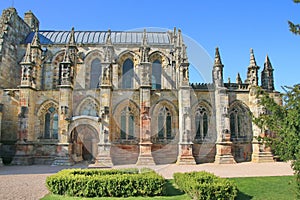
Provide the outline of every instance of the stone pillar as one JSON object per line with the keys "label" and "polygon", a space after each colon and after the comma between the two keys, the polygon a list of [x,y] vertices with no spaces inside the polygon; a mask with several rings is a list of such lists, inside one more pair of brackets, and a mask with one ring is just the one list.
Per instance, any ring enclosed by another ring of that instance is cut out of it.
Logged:
{"label": "stone pillar", "polygon": [[97,154],[95,164],[91,165],[88,166],[91,167],[109,167],[113,166],[112,160],[110,154],[111,149],[110,136],[110,116],[112,115],[111,108],[111,99],[112,81],[114,77],[114,71],[112,74],[112,70],[115,70],[112,65],[109,64],[111,63],[103,63],[102,79],[100,87],[100,109],[99,116],[100,116],[99,120],[100,124],[99,125],[101,126],[99,136],[99,142],[97,145]]}
{"label": "stone pillar", "polygon": [[[265,133],[262,133],[262,131],[256,124],[252,122],[253,131],[252,150],[253,150],[252,155],[252,162],[260,163],[269,162],[274,162],[274,158],[272,153],[271,152],[270,148],[266,148],[264,143],[256,139],[257,136],[266,137]],[[249,107],[254,117],[258,117],[262,109],[258,104],[258,100],[256,97],[256,90],[255,86],[250,88],[249,97]]]}
{"label": "stone pillar", "polygon": [[35,132],[34,128],[35,112],[35,90],[32,88],[26,85],[21,85],[20,88],[20,102],[18,120],[18,140],[16,146],[16,152],[12,162],[13,165],[29,165],[33,164],[33,141],[36,140]]}
{"label": "stone pillar", "polygon": [[155,165],[155,163],[152,156],[152,143],[150,139],[151,134],[151,119],[149,111],[150,111],[150,99],[151,85],[150,78],[152,73],[151,72],[151,63],[147,62],[141,62],[140,65],[140,73],[139,73],[141,78],[140,93],[140,131],[139,154],[138,159],[136,164],[139,165]]}
{"label": "stone pillar", "polygon": [[215,105],[216,123],[217,139],[216,146],[216,150],[215,163],[220,164],[231,164],[236,163],[233,156],[232,155],[232,143],[230,140],[230,120],[228,114],[228,110],[229,102],[228,95],[226,92],[226,88],[221,87],[217,87],[215,90]]}
{"label": "stone pillar", "polygon": [[196,164],[195,160],[192,153],[192,146],[193,144],[191,140],[191,120],[190,93],[190,89],[188,85],[184,85],[186,86],[181,86],[178,92],[178,96],[179,102],[178,101],[179,109],[179,152],[178,156],[177,161],[176,163],[181,165],[185,164],[192,165]]}
{"label": "stone pillar", "polygon": [[69,124],[70,124],[72,120],[73,106],[73,86],[70,84],[61,85],[59,87],[60,94],[59,101],[59,109],[58,113],[59,117],[59,136],[60,140],[58,144],[57,145],[57,150],[55,159],[52,165],[71,165],[75,164],[74,160],[73,160],[71,155],[72,153],[72,148],[73,144],[70,143],[70,139],[68,135],[69,129]]}
{"label": "stone pillar", "polygon": [[[108,106],[104,106],[101,117],[101,130],[99,139],[99,143],[97,145],[97,154],[95,162],[95,164],[89,165],[90,168],[94,168],[111,167],[113,166],[112,160],[110,155],[111,147],[110,139],[109,134],[109,117],[110,119],[109,114],[110,116],[109,108]],[[106,103],[102,101],[103,104],[106,105]],[[105,94],[105,91],[101,91],[101,93],[104,92]]]}
{"label": "stone pillar", "polygon": [[[1,124],[2,126],[2,119],[3,105],[4,104],[0,103],[0,152],[4,152],[2,150],[2,142],[1,144],[2,139],[1,128],[2,128]],[[1,158],[0,156],[0,166],[3,166],[2,156]],[[1,153],[0,155],[1,157]]]}

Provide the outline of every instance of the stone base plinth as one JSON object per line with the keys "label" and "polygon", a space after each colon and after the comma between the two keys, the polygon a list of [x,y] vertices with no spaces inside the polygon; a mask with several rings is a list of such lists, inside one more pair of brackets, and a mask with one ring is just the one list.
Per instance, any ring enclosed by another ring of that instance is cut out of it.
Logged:
{"label": "stone base plinth", "polygon": [[51,164],[54,166],[71,166],[75,164],[75,162],[71,159],[72,158],[68,156],[64,156],[62,157],[55,157],[54,162]]}
{"label": "stone base plinth", "polygon": [[218,164],[235,164],[236,162],[232,154],[231,150],[232,142],[228,141],[224,141],[226,142],[220,142],[216,144],[216,150],[215,163]]}
{"label": "stone base plinth", "polygon": [[136,161],[136,165],[155,165],[155,163],[152,155],[151,150],[152,143],[150,142],[144,142],[139,144],[140,145],[139,148],[140,150],[137,162]]}
{"label": "stone base plinth", "polygon": [[11,163],[11,165],[32,165],[34,160],[32,156],[26,155],[15,155]]}
{"label": "stone base plinth", "polygon": [[252,156],[252,162],[259,163],[274,162],[274,157],[271,152],[261,152],[257,153],[253,153]]}
{"label": "stone base plinth", "polygon": [[99,142],[98,147],[98,152],[95,163],[88,166],[90,168],[109,168],[113,166],[112,160],[110,154],[111,144],[100,144]]}
{"label": "stone base plinth", "polygon": [[195,165],[196,163],[196,162],[192,154],[192,143],[182,143],[180,144],[179,145],[179,149],[180,153],[177,159],[177,160],[176,164],[181,165]]}
{"label": "stone base plinth", "polygon": [[235,158],[231,155],[216,155],[215,158],[215,163],[218,164],[234,164],[237,162],[233,159]]}

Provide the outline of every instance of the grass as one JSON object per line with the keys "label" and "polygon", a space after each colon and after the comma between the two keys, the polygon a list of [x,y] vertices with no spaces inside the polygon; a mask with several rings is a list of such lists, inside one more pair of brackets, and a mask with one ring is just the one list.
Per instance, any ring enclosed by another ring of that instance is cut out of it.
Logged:
{"label": "grass", "polygon": [[[274,177],[257,177],[235,178],[229,178],[237,184],[239,191],[238,195],[237,200],[274,200],[274,199],[278,200],[282,199],[283,200],[296,199],[296,195],[295,188],[296,187],[295,180],[293,176],[278,176]],[[190,199],[187,195],[175,188],[173,180],[167,180],[167,196],[149,197],[134,197],[126,198],[126,200],[156,199],[185,200]],[[78,199],[89,200],[91,199],[96,200],[119,200],[122,198],[86,198],[70,197],[48,194],[41,200],[61,200],[59,199],[74,200]]]}
{"label": "grass", "polygon": [[296,199],[296,185],[294,176],[278,176],[274,177],[258,177],[236,178],[232,178],[229,180],[233,180],[237,184],[239,191],[237,199],[240,200],[249,200],[247,199],[256,200],[274,200],[274,199],[278,200],[282,199],[283,200],[287,200],[291,199],[292,200]]}

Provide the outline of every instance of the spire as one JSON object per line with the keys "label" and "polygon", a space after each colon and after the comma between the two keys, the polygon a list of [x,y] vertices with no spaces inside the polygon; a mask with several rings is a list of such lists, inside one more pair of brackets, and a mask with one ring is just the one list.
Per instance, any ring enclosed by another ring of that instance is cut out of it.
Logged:
{"label": "spire", "polygon": [[270,90],[274,90],[274,79],[273,72],[274,70],[269,59],[268,54],[265,59],[264,68],[262,72],[261,73],[261,85],[263,89]]}
{"label": "spire", "polygon": [[38,29],[36,29],[35,32],[34,36],[32,40],[31,45],[34,47],[40,47],[40,42],[39,38]]}
{"label": "spire", "polygon": [[147,46],[148,44],[147,36],[146,29],[144,29],[142,41],[142,46]]}
{"label": "spire", "polygon": [[176,27],[173,28],[172,38],[172,42],[175,46],[176,44],[177,38]]}
{"label": "spire", "polygon": [[74,28],[73,26],[70,34],[69,44],[68,42],[69,46],[76,46],[75,37],[75,33]]}
{"label": "spire", "polygon": [[242,80],[239,73],[238,72],[236,79],[236,83],[238,84],[242,84]]}
{"label": "spire", "polygon": [[182,29],[178,29],[178,34],[177,43],[177,47],[181,47],[183,43],[182,35],[181,30]]}
{"label": "spire", "polygon": [[272,70],[273,69],[270,61],[268,56],[267,54],[265,59],[264,66],[264,70]]}
{"label": "spire", "polygon": [[245,82],[246,83],[256,86],[258,86],[258,69],[261,67],[257,66],[255,59],[254,53],[252,47],[250,50],[250,65],[248,67],[247,78]]}
{"label": "spire", "polygon": [[25,62],[27,64],[31,63],[31,44],[29,43],[28,42],[26,52],[24,57],[22,61],[23,65]]}
{"label": "spire", "polygon": [[257,66],[255,59],[254,53],[252,47],[250,50],[250,66]]}
{"label": "spire", "polygon": [[106,45],[112,45],[111,35],[111,31],[109,28],[107,32]]}
{"label": "spire", "polygon": [[221,61],[221,58],[219,52],[219,48],[217,47],[215,51],[215,58],[214,63],[212,77],[213,75],[213,81],[216,87],[222,87],[224,86],[223,79],[223,67],[224,67]]}
{"label": "spire", "polygon": [[215,50],[215,55],[214,66],[223,66],[222,61],[221,63],[221,58],[219,53],[219,49],[217,46]]}

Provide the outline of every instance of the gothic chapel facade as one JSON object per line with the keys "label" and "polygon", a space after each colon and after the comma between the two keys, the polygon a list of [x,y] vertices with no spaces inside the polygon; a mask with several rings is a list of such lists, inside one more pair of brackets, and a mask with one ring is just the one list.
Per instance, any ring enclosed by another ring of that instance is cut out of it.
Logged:
{"label": "gothic chapel facade", "polygon": [[[231,163],[247,161],[260,162],[272,162],[273,157],[270,151],[252,137],[263,134],[252,122],[251,115],[257,116],[260,111],[255,93],[258,83],[259,67],[256,63],[253,50],[250,51],[250,62],[247,73],[247,79],[243,82],[238,74],[236,83],[223,83],[223,66],[218,48],[216,50],[212,73],[213,83],[190,84],[189,79],[189,64],[185,45],[180,30],[161,32],[149,32],[145,30],[140,32],[100,31],[59,31],[39,30],[39,21],[31,11],[26,13],[23,20],[13,7],[3,11],[0,21],[0,127],[1,156],[4,163],[21,164],[45,164],[68,165],[84,161],[98,165],[108,166],[122,164],[165,164],[169,163],[192,164],[208,162]],[[274,90],[273,69],[267,56],[261,75],[261,87],[280,101],[279,93]]]}

